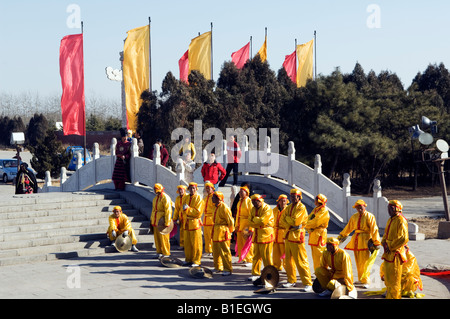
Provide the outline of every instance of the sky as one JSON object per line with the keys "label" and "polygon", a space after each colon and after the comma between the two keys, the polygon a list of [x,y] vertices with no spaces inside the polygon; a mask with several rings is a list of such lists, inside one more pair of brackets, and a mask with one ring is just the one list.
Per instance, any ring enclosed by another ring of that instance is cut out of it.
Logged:
{"label": "sky", "polygon": [[105,67],[120,68],[119,52],[123,50],[123,43],[129,30],[146,25],[151,17],[151,49],[153,90],[161,91],[161,83],[169,70],[179,79],[178,61],[187,49],[192,38],[211,29],[213,22],[213,79],[217,80],[224,62],[231,61],[231,54],[245,45],[252,36],[253,56],[264,43],[265,29],[267,27],[268,61],[271,69],[277,73],[287,55],[295,50],[295,40],[300,44],[310,41],[317,31],[316,62],[318,74],[329,75],[338,67],[344,73],[350,73],[358,61],[367,74],[371,69],[377,73],[387,70],[397,74],[407,89],[416,73],[425,71],[428,65],[442,62],[450,68],[450,1],[440,0],[419,1],[389,0],[319,0],[313,1],[293,0],[261,1],[239,0],[220,1],[208,0],[149,0],[145,1],[137,0],[71,0],[11,1],[1,0],[0,7],[0,93],[17,94],[29,92],[44,96],[61,94],[61,81],[59,71],[59,48],[61,39],[66,35],[80,33],[81,29],[75,25],[78,20],[83,20],[86,100],[92,96],[120,101],[121,97],[120,83],[106,79]]}

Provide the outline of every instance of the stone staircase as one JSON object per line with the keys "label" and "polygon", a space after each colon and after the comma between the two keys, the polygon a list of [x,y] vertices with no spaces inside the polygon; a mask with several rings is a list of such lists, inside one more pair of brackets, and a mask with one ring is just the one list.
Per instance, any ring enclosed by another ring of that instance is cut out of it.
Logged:
{"label": "stone staircase", "polygon": [[138,238],[137,248],[147,250],[151,249],[153,245],[153,236],[148,234],[149,220],[124,199],[121,196],[120,192],[107,192],[47,193],[28,195],[1,196],[0,201],[0,266],[7,265],[98,255],[108,253],[117,252],[106,237],[106,231],[108,227],[108,217],[112,212],[113,206],[120,205],[124,213],[129,217]]}

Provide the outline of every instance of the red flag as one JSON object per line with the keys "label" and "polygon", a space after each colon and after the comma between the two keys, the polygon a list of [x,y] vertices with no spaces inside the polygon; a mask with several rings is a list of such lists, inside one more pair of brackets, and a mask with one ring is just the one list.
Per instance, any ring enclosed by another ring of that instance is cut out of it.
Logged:
{"label": "red flag", "polygon": [[60,71],[62,86],[62,94],[61,101],[63,128],[64,135],[85,135],[85,103],[84,80],[83,38],[83,34],[67,35],[61,40],[60,51]]}
{"label": "red flag", "polygon": [[188,55],[189,51],[188,49],[180,59],[179,62],[180,76],[180,80],[185,82],[188,83],[189,67],[189,62]]}
{"label": "red flag", "polygon": [[245,64],[249,59],[249,54],[250,42],[243,47],[239,50],[233,53],[232,52],[231,58],[232,56],[232,63],[233,61],[238,69],[242,69]]}
{"label": "red flag", "polygon": [[288,55],[285,56],[285,60],[283,64],[284,69],[286,70],[287,74],[291,80],[295,83],[296,83],[297,72],[296,61],[296,52],[295,50],[292,54]]}

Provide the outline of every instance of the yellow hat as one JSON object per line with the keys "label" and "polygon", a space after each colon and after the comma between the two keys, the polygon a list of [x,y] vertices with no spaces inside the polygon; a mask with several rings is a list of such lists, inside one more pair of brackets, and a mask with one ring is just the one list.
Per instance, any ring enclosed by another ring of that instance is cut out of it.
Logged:
{"label": "yellow hat", "polygon": [[208,186],[214,189],[215,188],[213,183],[209,181],[206,181],[204,185],[205,187]]}
{"label": "yellow hat", "polygon": [[224,196],[222,192],[218,191],[216,191],[212,194],[215,195],[222,201],[224,200]]}
{"label": "yellow hat", "polygon": [[331,244],[337,246],[338,246],[340,242],[339,241],[337,238],[333,237],[328,237],[326,241],[327,244]]}
{"label": "yellow hat", "polygon": [[396,211],[398,212],[402,212],[403,206],[400,201],[396,200],[390,200],[388,204],[391,206],[395,207]]}
{"label": "yellow hat", "polygon": [[189,187],[192,186],[198,187],[198,184],[194,182],[190,182],[189,185]]}
{"label": "yellow hat", "polygon": [[[279,195],[279,196],[277,200],[277,202],[284,198],[288,199],[286,198],[288,198],[287,195],[283,194]],[[287,203],[289,203],[289,200],[287,200]]]}
{"label": "yellow hat", "polygon": [[256,200],[254,201],[259,201],[263,202],[264,200],[262,196],[258,194],[255,194],[251,196],[251,200],[253,201]]}
{"label": "yellow hat", "polygon": [[241,185],[240,190],[243,190],[247,192],[247,195],[251,194],[250,193],[249,188],[246,186],[242,186]]}
{"label": "yellow hat", "polygon": [[355,208],[358,206],[363,206],[367,207],[367,204],[363,201],[365,200],[361,200],[361,198],[359,201],[358,199],[352,207]]}
{"label": "yellow hat", "polygon": [[292,190],[291,188],[290,194],[294,194],[299,195],[302,199],[302,193],[299,189],[293,188]]}
{"label": "yellow hat", "polygon": [[113,211],[117,210],[121,212],[122,212],[122,210],[121,206],[115,206],[113,209]]}
{"label": "yellow hat", "polygon": [[155,193],[158,193],[164,190],[164,188],[160,183],[156,183],[154,186],[154,189]]}
{"label": "yellow hat", "polygon": [[318,194],[316,197],[317,201],[323,205],[325,205],[327,201],[327,197],[326,196],[322,194]]}
{"label": "yellow hat", "polygon": [[187,187],[184,185],[178,185],[177,187],[177,191],[179,189],[185,189],[186,191]]}

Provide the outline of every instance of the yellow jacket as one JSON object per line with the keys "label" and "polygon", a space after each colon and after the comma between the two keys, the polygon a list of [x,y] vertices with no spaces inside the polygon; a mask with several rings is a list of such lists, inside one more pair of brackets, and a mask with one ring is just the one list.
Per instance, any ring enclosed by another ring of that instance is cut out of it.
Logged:
{"label": "yellow jacket", "polygon": [[283,211],[282,216],[280,219],[280,223],[283,227],[287,229],[285,237],[285,240],[295,243],[304,243],[305,235],[304,226],[306,225],[308,216],[306,208],[304,204],[299,201],[296,205],[290,203]]}
{"label": "yellow jacket", "polygon": [[189,143],[183,143],[183,144],[179,151],[179,155],[182,156],[187,152],[185,151],[190,151],[191,153],[191,160],[194,160],[196,153],[194,144],[191,142]]}
{"label": "yellow jacket", "polygon": [[183,197],[182,208],[185,204],[190,207],[183,211],[184,229],[190,231],[199,229],[202,225],[201,220],[203,203],[202,198],[199,194],[192,195],[188,194]]}
{"label": "yellow jacket", "polygon": [[131,223],[128,218],[124,213],[121,213],[119,217],[120,218],[116,218],[115,214],[111,214],[109,217],[109,231],[113,231],[113,230],[117,232],[122,233],[127,230],[129,231],[132,229],[131,224]]}
{"label": "yellow jacket", "polygon": [[[182,201],[183,197],[179,195],[178,195],[175,200],[175,205],[173,217],[173,220],[180,220],[180,226],[184,225],[183,224],[182,215]],[[184,196],[186,196],[185,194]]]}
{"label": "yellow jacket", "polygon": [[152,205],[152,212],[150,220],[153,227],[157,227],[159,221],[164,215],[165,219],[165,226],[168,226],[172,217],[172,202],[169,196],[166,193],[162,192],[154,197]]}
{"label": "yellow jacket", "polygon": [[309,239],[308,244],[312,246],[325,246],[327,235],[327,229],[330,218],[328,208],[325,206],[316,206],[313,210],[308,217],[308,220],[305,226],[306,229],[309,233]]}
{"label": "yellow jacket", "polygon": [[332,274],[333,274],[331,279],[343,279],[349,291],[354,290],[353,280],[353,276],[351,259],[348,253],[342,249],[338,248],[334,254],[326,250],[323,253],[321,258],[320,267],[323,267],[327,269],[331,269]]}
{"label": "yellow jacket", "polygon": [[214,206],[215,208],[213,215],[214,229],[213,227],[212,238],[213,242],[218,242],[227,241],[231,240],[231,235],[234,230],[234,220],[230,208],[224,202],[220,202],[218,206]]}
{"label": "yellow jacket", "polygon": [[283,244],[284,242],[284,238],[286,233],[286,229],[281,225],[280,224],[280,220],[283,211],[279,211],[278,205],[273,209],[274,221],[274,243]]}
{"label": "yellow jacket", "polygon": [[341,232],[338,238],[346,237],[353,231],[355,231],[349,243],[348,243],[344,249],[361,251],[362,250],[368,250],[368,240],[372,239],[375,246],[381,245],[378,229],[375,218],[373,214],[367,211],[362,214],[358,212],[352,215],[349,221],[345,227]]}
{"label": "yellow jacket", "polygon": [[263,202],[262,206],[258,209],[255,207],[253,207],[250,213],[248,220],[250,227],[254,228],[254,232],[252,242],[258,244],[265,244],[273,242],[274,238],[274,232],[273,228],[274,224],[274,218],[273,213],[271,208],[268,204]]}
{"label": "yellow jacket", "polygon": [[[247,196],[246,198],[242,199],[242,198],[238,201],[237,205],[236,222],[235,228],[237,232],[241,232],[245,229],[249,227],[248,219],[251,211],[253,207],[250,197]],[[252,231],[252,228],[248,230]]]}
{"label": "yellow jacket", "polygon": [[393,262],[396,255],[398,255],[401,259],[403,263],[407,261],[405,246],[409,240],[407,220],[401,214],[397,214],[396,216],[390,217],[387,223],[384,234],[382,239],[381,244],[387,244],[389,252],[385,251],[381,258],[387,262]]}
{"label": "yellow jacket", "polygon": [[203,226],[213,226],[214,224],[213,215],[216,208],[216,207],[212,201],[212,198],[213,194],[209,194],[206,198],[203,199],[203,222]]}

